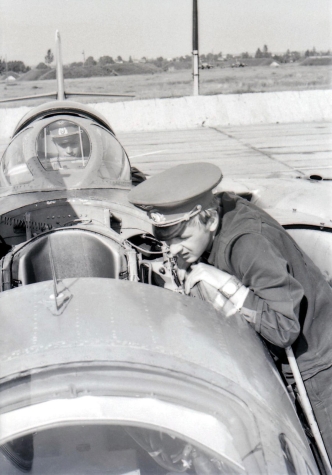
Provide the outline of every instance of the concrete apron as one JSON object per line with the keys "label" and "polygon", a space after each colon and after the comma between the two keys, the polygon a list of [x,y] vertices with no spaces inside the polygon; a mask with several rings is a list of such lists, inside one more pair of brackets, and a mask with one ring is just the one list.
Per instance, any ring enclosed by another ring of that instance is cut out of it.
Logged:
{"label": "concrete apron", "polygon": [[[194,128],[202,126],[209,127],[233,125],[245,125],[298,122],[327,121],[332,121],[332,90],[312,90],[310,91],[292,91],[265,93],[237,94],[205,96],[189,96],[180,98],[143,100],[126,102],[89,104],[103,114],[116,132],[127,132],[182,129]],[[22,116],[32,108],[26,107],[0,109],[0,139],[8,139],[11,135],[15,126]]]}

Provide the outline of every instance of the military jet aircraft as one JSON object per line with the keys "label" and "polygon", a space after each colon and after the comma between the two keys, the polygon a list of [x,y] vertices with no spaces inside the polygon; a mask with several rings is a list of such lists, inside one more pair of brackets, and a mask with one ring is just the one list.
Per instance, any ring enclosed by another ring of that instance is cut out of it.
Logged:
{"label": "military jet aircraft", "polygon": [[[0,350],[0,473],[9,475],[27,472],[34,474],[167,474],[184,473],[189,475],[244,474],[324,474],[324,468],[296,413],[294,404],[266,348],[254,330],[240,317],[228,318],[200,299],[185,296],[174,272],[174,263],[165,246],[154,238],[145,213],[131,205],[127,198],[134,177],[128,157],[105,118],[88,106],[65,100],[60,93],[60,100],[37,107],[21,119],[2,158],[0,168],[0,233],[1,237],[0,288],[1,341]],[[61,89],[63,82],[58,60],[58,81]],[[252,200],[265,199],[251,191]]]}

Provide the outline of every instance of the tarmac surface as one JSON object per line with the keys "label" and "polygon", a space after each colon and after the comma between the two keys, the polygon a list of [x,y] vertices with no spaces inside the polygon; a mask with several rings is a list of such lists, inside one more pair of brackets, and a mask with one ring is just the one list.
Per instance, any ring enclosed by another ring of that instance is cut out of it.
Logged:
{"label": "tarmac surface", "polygon": [[[193,129],[123,133],[118,133],[117,136],[129,155],[132,164],[148,175],[152,175],[172,166],[197,161],[204,161],[214,163],[220,167],[225,177],[258,177],[287,175],[296,173],[300,175],[321,175],[325,178],[332,178],[332,123],[326,122],[311,122],[309,123],[272,124],[213,127],[202,127]],[[0,150],[1,156],[9,140],[0,140]]]}
{"label": "tarmac surface", "polygon": [[332,124],[327,122],[308,123],[276,124],[227,127],[203,128],[169,131],[122,133],[117,134],[120,141],[124,146],[133,164],[147,174],[152,175],[167,168],[184,163],[199,161],[211,162],[219,166],[226,177],[254,177],[271,176],[275,174],[291,174],[295,171],[302,175],[320,174],[324,173],[324,178],[332,177]]}

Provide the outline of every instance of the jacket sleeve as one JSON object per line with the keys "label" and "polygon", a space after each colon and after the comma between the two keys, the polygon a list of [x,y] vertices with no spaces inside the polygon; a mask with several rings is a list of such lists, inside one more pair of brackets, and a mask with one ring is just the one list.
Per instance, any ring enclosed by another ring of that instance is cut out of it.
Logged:
{"label": "jacket sleeve", "polygon": [[299,311],[301,301],[304,295],[303,287],[289,272],[287,262],[276,248],[263,236],[259,234],[246,234],[238,239],[233,246],[231,256],[231,264],[235,270],[235,274],[250,290],[243,304],[241,312],[244,316],[265,339],[277,346],[284,348],[292,344],[300,334]]}

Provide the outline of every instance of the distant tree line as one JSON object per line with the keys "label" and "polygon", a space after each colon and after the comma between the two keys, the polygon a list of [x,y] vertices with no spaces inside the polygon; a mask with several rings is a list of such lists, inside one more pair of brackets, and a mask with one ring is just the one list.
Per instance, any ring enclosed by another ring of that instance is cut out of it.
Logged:
{"label": "distant tree line", "polygon": [[[315,48],[309,49],[303,53],[288,50],[284,53],[280,54],[274,54],[270,52],[266,44],[261,48],[257,48],[256,52],[253,56],[247,52],[243,52],[239,55],[235,55],[227,54],[223,56],[222,52],[216,53],[200,54],[200,62],[215,65],[219,64],[223,61],[229,61],[241,59],[242,60],[253,58],[259,59],[270,58],[281,63],[294,62],[301,60],[299,59],[315,56],[331,56],[331,50],[317,52]],[[165,58],[161,56],[153,59],[148,59],[144,56],[138,60],[134,59],[130,55],[128,61],[124,61],[119,54],[115,59],[111,56],[105,55],[96,60],[90,55],[85,61],[73,62],[68,67],[88,67],[99,66],[104,67],[118,63],[130,63],[137,62],[153,64],[159,68],[166,70],[171,66],[178,68],[190,68],[192,61],[192,55],[188,55],[169,58]],[[32,69],[25,65],[23,61],[6,61],[0,58],[0,74],[10,71],[17,73],[24,73]],[[52,50],[48,49],[44,58],[44,62],[38,64],[37,69],[48,69],[54,60],[54,56]]]}
{"label": "distant tree line", "polygon": [[24,73],[30,70],[31,69],[30,67],[25,65],[24,62],[20,61],[10,61],[6,62],[5,60],[0,59],[0,74],[4,74],[5,72],[10,71],[18,73]]}
{"label": "distant tree line", "polygon": [[257,50],[255,56],[255,58],[269,58],[273,55],[268,51],[268,46],[266,45],[264,45],[263,50],[262,52],[259,47]]}
{"label": "distant tree line", "polygon": [[294,62],[300,60],[302,56],[300,52],[296,51],[290,51],[288,48],[285,53],[281,54],[273,54],[268,50],[268,46],[264,45],[262,52],[259,47],[255,54],[255,58],[271,58],[276,61],[280,63]]}
{"label": "distant tree line", "polygon": [[[316,56],[325,56],[323,55],[330,56],[332,52],[329,50],[325,52],[321,51],[320,53],[316,51],[315,47],[311,50],[307,50],[304,54],[298,51],[290,51],[288,48],[285,53],[279,54],[273,54],[268,50],[268,46],[264,44],[263,49],[257,48],[255,55],[251,56],[248,52],[241,53],[240,58],[243,59],[248,59],[253,57],[257,59],[272,58],[272,59],[281,63],[295,62],[307,57]],[[235,58],[235,56],[229,55],[228,59]]]}
{"label": "distant tree line", "polygon": [[320,56],[331,56],[331,51],[329,50],[325,51],[317,52],[315,47],[314,46],[312,50],[306,50],[305,53],[305,57]]}

